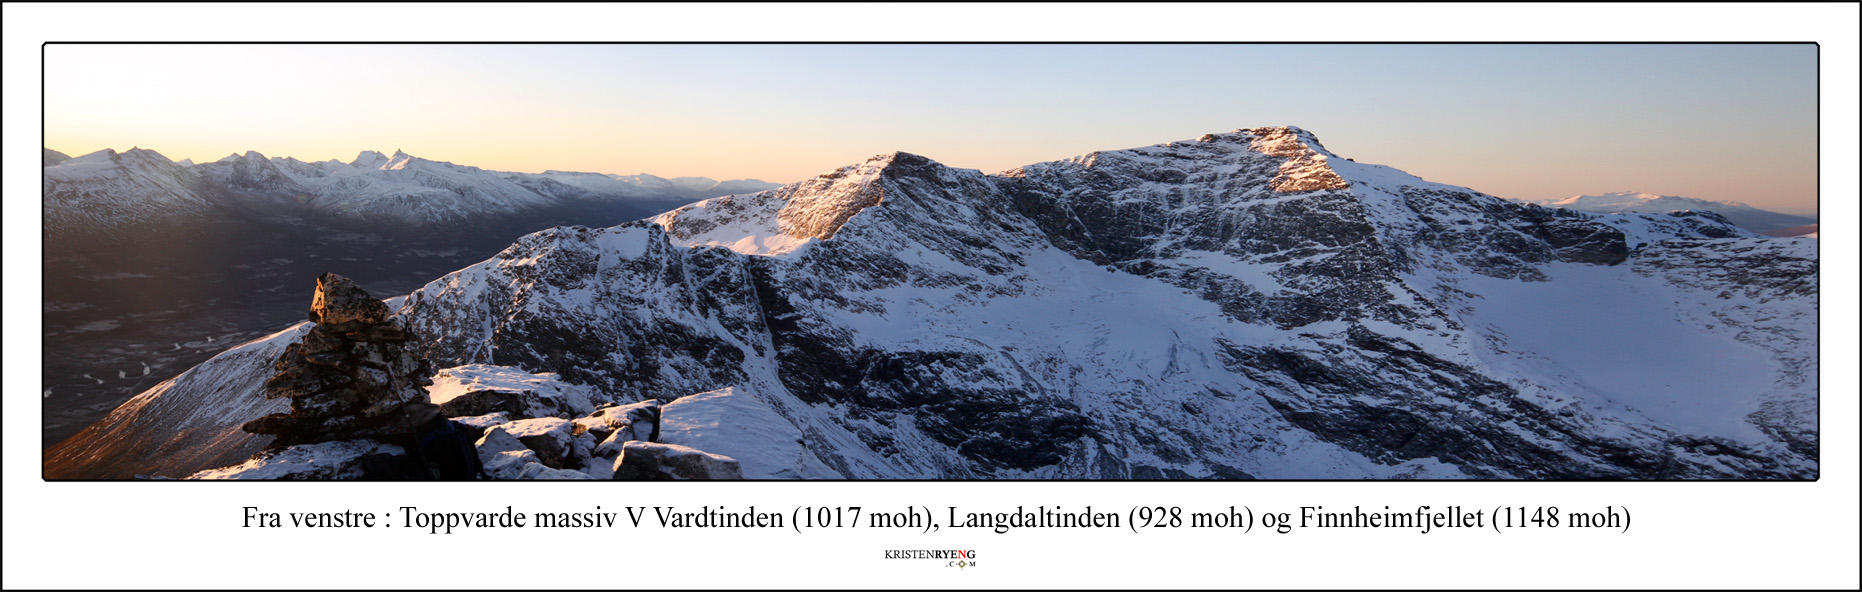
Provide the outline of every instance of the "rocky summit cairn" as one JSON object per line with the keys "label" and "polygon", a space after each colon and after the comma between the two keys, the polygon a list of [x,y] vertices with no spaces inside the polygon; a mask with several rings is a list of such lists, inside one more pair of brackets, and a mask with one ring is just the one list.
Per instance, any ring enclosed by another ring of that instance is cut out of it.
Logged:
{"label": "rocky summit cairn", "polygon": [[250,421],[241,427],[247,432],[273,435],[272,448],[338,440],[370,439],[398,443],[410,436],[416,427],[438,416],[438,407],[429,402],[424,386],[432,384],[433,371],[428,361],[410,348],[410,335],[400,318],[391,316],[387,306],[344,276],[326,273],[319,277],[308,319],[315,324],[300,342],[289,345],[273,367],[278,372],[265,383],[265,398],[291,398],[291,410]]}

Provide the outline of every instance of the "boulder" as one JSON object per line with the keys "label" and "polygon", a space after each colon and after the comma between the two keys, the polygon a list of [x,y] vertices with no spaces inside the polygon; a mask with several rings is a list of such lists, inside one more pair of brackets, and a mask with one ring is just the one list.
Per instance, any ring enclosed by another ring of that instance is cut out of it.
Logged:
{"label": "boulder", "polygon": [[636,441],[629,437],[625,431],[612,431],[609,436],[598,444],[593,450],[591,456],[598,459],[613,460],[619,458],[626,443]]}
{"label": "boulder", "polygon": [[612,478],[619,480],[734,480],[743,478],[738,462],[732,458],[679,445],[637,441],[629,441],[624,444],[621,455],[614,461]]}
{"label": "boulder", "polygon": [[544,468],[534,451],[525,449],[487,453],[482,448],[480,452],[484,471],[487,476],[495,480],[516,480],[525,478],[526,474],[534,475],[535,468]]}
{"label": "boulder", "polygon": [[556,373],[531,373],[518,368],[483,364],[470,364],[439,370],[427,389],[429,401],[440,406],[441,414],[450,417],[480,415],[504,411],[517,419],[548,417],[573,417],[587,414],[594,410],[589,387],[565,383]]}
{"label": "boulder", "polygon": [[370,295],[348,278],[332,273],[324,273],[318,279],[308,320],[321,325],[337,326],[352,331],[371,325],[382,323],[389,316],[389,311],[384,303]]}
{"label": "boulder", "polygon": [[523,466],[521,470],[513,479],[524,480],[588,480],[593,478],[588,474],[579,471],[551,468],[539,463],[532,463]]}
{"label": "boulder", "polygon": [[617,405],[605,406],[586,417],[577,419],[576,424],[584,426],[584,430],[595,434],[598,440],[605,441],[615,431],[627,432],[618,441],[659,441],[660,404],[658,400],[650,399],[627,405]]}
{"label": "boulder", "polygon": [[[551,480],[590,479],[595,477],[588,473],[550,465],[546,458],[536,450],[526,447],[525,441],[507,429],[511,424],[491,427],[478,442],[477,447],[486,475],[494,480]],[[536,430],[537,434],[529,434],[533,441],[548,445],[553,444],[555,432],[567,431],[560,426],[555,428]],[[600,478],[608,478],[611,470],[604,467],[597,472]],[[518,430],[521,434],[528,428],[537,426],[519,426]],[[522,420],[530,423],[550,420]],[[567,421],[555,419],[565,425]],[[569,445],[573,448],[575,444],[571,441]]]}
{"label": "boulder", "polygon": [[521,419],[533,417],[531,410],[536,399],[534,394],[527,391],[481,390],[460,394],[439,405],[441,414],[448,417],[472,416],[498,413]]}
{"label": "boulder", "polygon": [[580,467],[581,463],[576,457],[572,422],[558,418],[540,418],[515,421],[488,429],[488,435],[492,432],[503,432],[515,438],[527,449],[535,451],[541,462],[552,468],[562,469]]}
{"label": "boulder", "polygon": [[613,433],[614,428],[605,417],[599,415],[599,409],[595,415],[573,419],[574,434],[578,436],[591,436],[597,443],[605,440]]}
{"label": "boulder", "polygon": [[[501,426],[496,426],[486,430],[483,436],[475,442],[475,447],[480,453],[482,458],[487,454],[529,449],[523,443]],[[487,465],[490,460],[486,459]]]}

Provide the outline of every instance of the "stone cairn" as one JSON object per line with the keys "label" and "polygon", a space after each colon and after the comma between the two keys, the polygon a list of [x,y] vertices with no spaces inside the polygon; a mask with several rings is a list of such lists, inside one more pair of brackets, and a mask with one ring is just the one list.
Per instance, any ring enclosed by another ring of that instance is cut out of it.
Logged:
{"label": "stone cairn", "polygon": [[243,424],[243,431],[274,436],[271,448],[338,440],[368,439],[399,444],[411,437],[415,428],[439,415],[423,387],[432,384],[433,370],[425,358],[411,348],[411,336],[399,317],[391,317],[387,306],[344,276],[326,273],[319,277],[308,319],[315,324],[300,342],[291,344],[273,366],[278,372],[265,383],[265,398],[291,398],[291,412],[269,415]]}

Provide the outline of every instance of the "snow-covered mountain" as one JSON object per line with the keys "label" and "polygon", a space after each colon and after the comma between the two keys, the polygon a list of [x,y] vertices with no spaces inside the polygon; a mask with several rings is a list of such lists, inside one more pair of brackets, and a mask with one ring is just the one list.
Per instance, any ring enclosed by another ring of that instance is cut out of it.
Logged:
{"label": "snow-covered mountain", "polygon": [[122,153],[107,149],[73,158],[59,159],[62,154],[47,149],[42,181],[44,234],[49,238],[78,233],[137,227],[147,228],[168,222],[207,214],[232,202],[234,197],[190,167],[180,165],[152,150],[133,148]]}
{"label": "snow-covered mountain", "polygon": [[1541,200],[1533,202],[1544,206],[1596,213],[1663,213],[1673,211],[1707,211],[1720,214],[1736,225],[1755,232],[1762,232],[1814,223],[1816,218],[1791,215],[1759,209],[1740,202],[1713,201],[1695,198],[1636,192],[1615,192],[1598,195],[1582,195],[1559,199]]}
{"label": "snow-covered mountain", "polygon": [[[1818,475],[1816,241],[1762,238],[1707,212],[1601,216],[1520,204],[1335,156],[1298,127],[1249,129],[982,174],[906,153],[887,154],[772,191],[710,199],[642,221],[607,228],[561,227],[527,235],[493,258],[442,277],[390,304],[436,368],[480,364],[557,375],[598,402],[671,401],[727,388],[757,413],[758,433],[791,434],[801,447],[732,445],[743,466],[822,466],[845,478],[1814,478]],[[46,456],[48,477],[180,476],[244,461],[267,442],[236,427],[279,406],[260,395],[275,355],[304,330],[298,326],[233,350],[146,392]],[[741,428],[713,421],[719,435]]]}
{"label": "snow-covered mountain", "polygon": [[167,218],[201,213],[217,205],[249,214],[303,216],[339,222],[431,226],[488,219],[521,212],[578,207],[607,203],[652,207],[654,212],[707,197],[766,189],[773,185],[753,180],[719,182],[706,179],[697,185],[672,185],[665,191],[618,179],[618,175],[553,171],[540,174],[501,172],[419,158],[397,151],[392,155],[366,150],[349,163],[337,161],[306,162],[287,157],[268,158],[254,150],[199,165],[175,163],[150,150],[133,150],[120,156],[110,149],[70,160],[47,148],[44,189],[48,236],[55,237],[67,231],[101,231],[147,223],[149,214],[162,213]]}
{"label": "snow-covered mountain", "polygon": [[668,179],[648,174],[636,175],[608,175],[611,179],[639,188],[697,199],[754,192],[777,188],[780,184],[766,182],[758,179],[744,179],[719,181],[706,177],[680,177]]}

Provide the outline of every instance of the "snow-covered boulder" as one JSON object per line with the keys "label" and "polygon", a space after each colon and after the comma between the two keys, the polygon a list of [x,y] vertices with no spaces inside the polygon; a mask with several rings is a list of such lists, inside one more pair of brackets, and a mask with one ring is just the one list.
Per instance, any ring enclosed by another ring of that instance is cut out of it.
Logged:
{"label": "snow-covered boulder", "polygon": [[523,449],[489,452],[481,447],[480,454],[484,472],[491,480],[521,480],[527,471],[535,472],[531,467],[544,467],[533,450]]}
{"label": "snow-covered boulder", "polygon": [[475,446],[484,461],[489,465],[489,460],[485,455],[512,451],[527,450],[526,446],[508,431],[500,428],[495,427],[487,430],[485,434],[475,442]]}
{"label": "snow-covered boulder", "polygon": [[365,440],[346,440],[293,446],[261,453],[242,464],[200,471],[191,475],[187,479],[210,480],[307,480],[356,479],[363,477],[361,458],[373,454],[404,454],[402,447]]}
{"label": "snow-covered boulder", "polygon": [[[613,428],[604,417],[596,415],[572,419],[575,435],[580,436],[587,435],[592,437],[598,442],[606,440],[608,436],[612,434]],[[598,415],[601,411],[597,410]]]}
{"label": "snow-covered boulder", "polygon": [[791,422],[772,409],[768,403],[747,388],[733,387],[682,397],[667,404],[660,410],[659,441],[714,452],[734,458],[741,464],[743,477],[753,479],[839,479],[844,477],[818,459],[807,447],[802,432]]}
{"label": "snow-covered boulder", "polygon": [[587,473],[573,470],[551,468],[541,464],[530,464],[524,466],[524,471],[515,478],[521,480],[591,480],[597,478]]}
{"label": "snow-covered boulder", "polygon": [[568,420],[557,418],[540,418],[514,421],[487,429],[487,436],[495,432],[502,432],[518,440],[523,447],[536,452],[542,463],[553,468],[567,468],[580,465],[574,457],[575,447],[572,432],[573,424]]}
{"label": "snow-covered boulder", "polygon": [[645,441],[658,441],[660,402],[650,399],[632,404],[603,407],[586,417],[576,419],[575,423],[579,426],[578,432],[584,431],[594,434],[597,441],[606,441],[614,432],[623,432],[618,441],[622,442],[634,440]]}
{"label": "snow-covered boulder", "polygon": [[586,415],[594,410],[588,387],[562,382],[560,376],[554,373],[531,373],[516,368],[482,364],[469,364],[440,370],[433,379],[434,384],[427,388],[431,402],[440,406],[442,414],[449,417],[473,416],[507,411],[514,419]]}
{"label": "snow-covered boulder", "polygon": [[672,479],[695,480],[720,480],[744,478],[737,459],[680,445],[637,441],[629,441],[622,447],[622,454],[614,461],[612,478],[620,480],[665,480]]}
{"label": "snow-covered boulder", "polygon": [[525,450],[498,452],[490,456],[491,461],[486,463],[484,468],[487,475],[494,480],[583,480],[595,478],[585,472],[553,468],[542,463],[534,451]]}
{"label": "snow-covered boulder", "polygon": [[[566,434],[568,422],[556,418],[560,425],[545,427],[540,424],[519,426],[512,430],[514,423],[491,427],[476,445],[486,475],[493,480],[576,479],[592,479],[588,473],[550,466],[544,455],[526,446],[525,437],[540,446],[563,446],[565,450],[572,446]],[[555,437],[558,431],[565,434],[560,441]],[[601,471],[604,478],[608,471]],[[549,420],[527,420],[533,422]]]}

